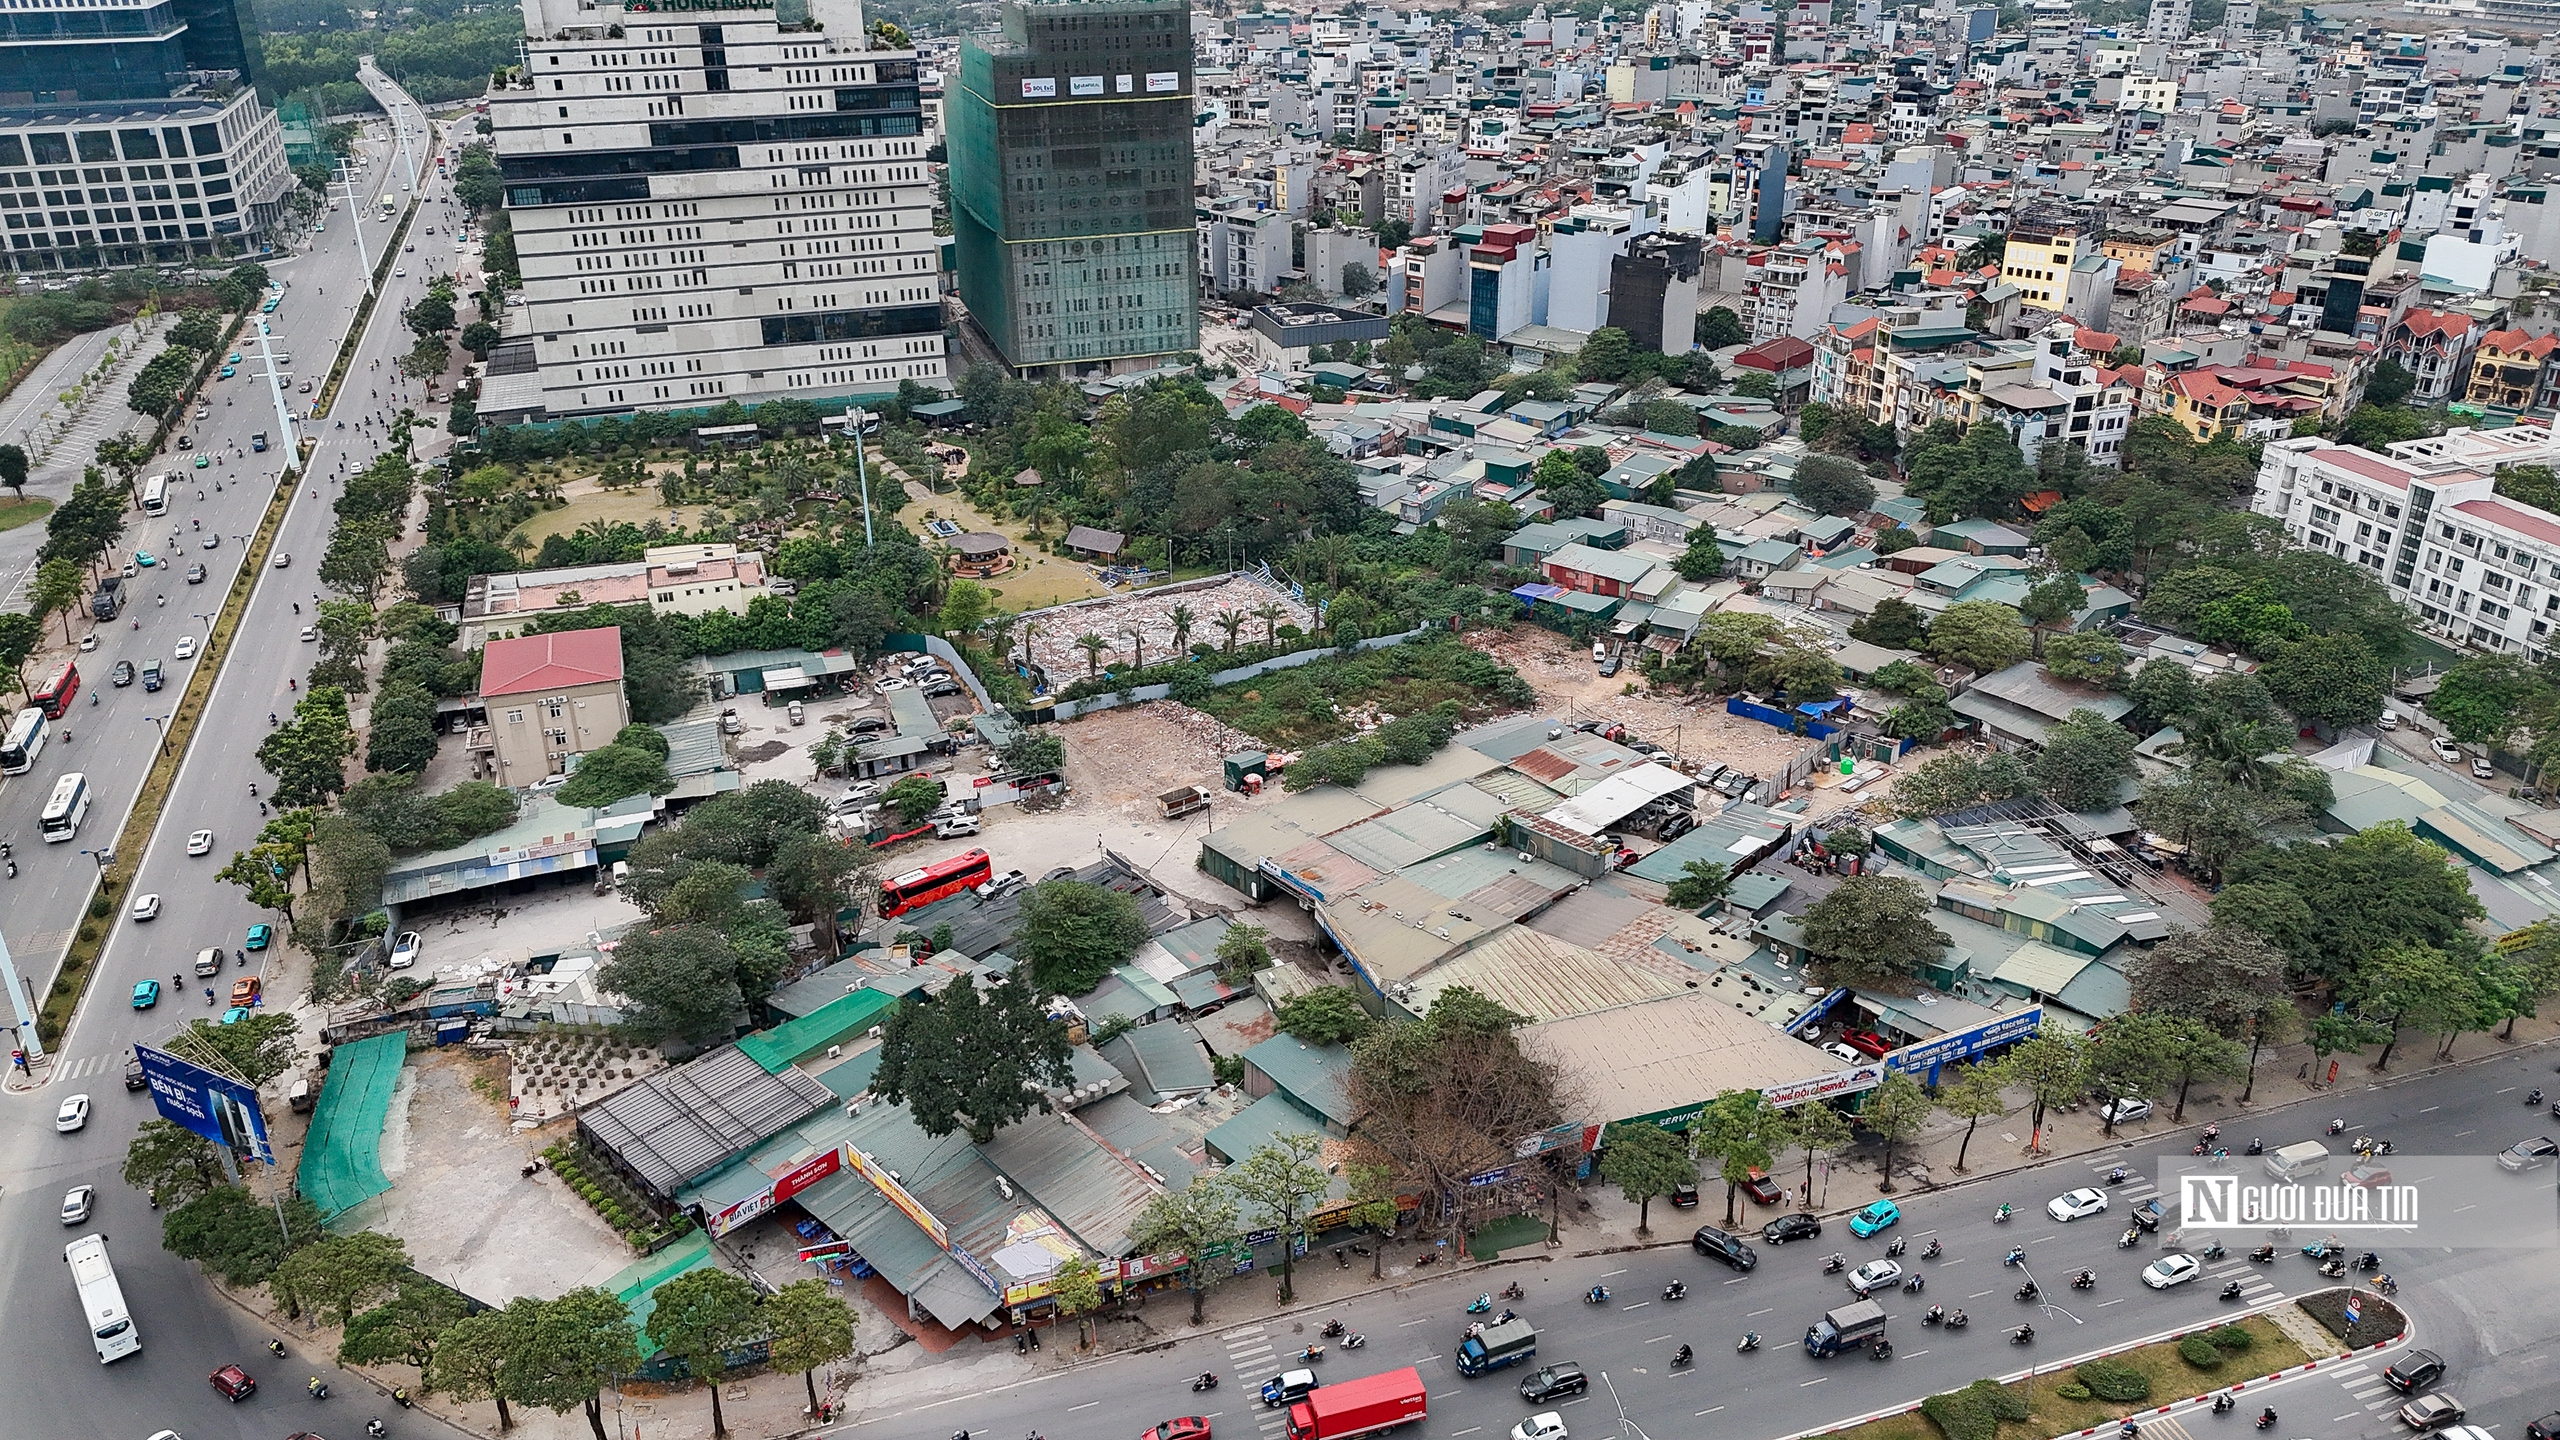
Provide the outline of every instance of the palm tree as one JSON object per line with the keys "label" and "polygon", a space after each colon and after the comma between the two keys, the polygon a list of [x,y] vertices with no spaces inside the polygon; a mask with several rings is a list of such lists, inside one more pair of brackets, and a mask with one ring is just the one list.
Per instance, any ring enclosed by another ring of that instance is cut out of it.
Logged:
{"label": "palm tree", "polygon": [[1237,635],[1246,620],[1246,615],[1234,609],[1221,609],[1215,618],[1215,623],[1225,632],[1225,652],[1232,656],[1236,646]]}
{"label": "palm tree", "polygon": [[1073,643],[1087,654],[1089,666],[1089,678],[1098,678],[1100,655],[1109,648],[1107,642],[1097,635],[1088,633],[1078,637]]}
{"label": "palm tree", "polygon": [[1144,671],[1143,654],[1143,631],[1132,625],[1131,627],[1125,627],[1121,633],[1132,641],[1133,649],[1132,672],[1140,672]]}
{"label": "palm tree", "polygon": [[1322,568],[1327,586],[1338,586],[1342,565],[1356,556],[1354,543],[1349,536],[1335,534],[1313,537],[1299,546],[1295,555],[1300,566],[1310,569]]}
{"label": "palm tree", "polygon": [[1178,654],[1188,654],[1188,637],[1198,617],[1187,605],[1179,604],[1169,612],[1167,617],[1172,629],[1174,647]]}
{"label": "palm tree", "polygon": [[1269,601],[1253,609],[1252,615],[1263,622],[1266,628],[1266,645],[1276,645],[1276,626],[1288,613],[1285,606],[1275,601]]}

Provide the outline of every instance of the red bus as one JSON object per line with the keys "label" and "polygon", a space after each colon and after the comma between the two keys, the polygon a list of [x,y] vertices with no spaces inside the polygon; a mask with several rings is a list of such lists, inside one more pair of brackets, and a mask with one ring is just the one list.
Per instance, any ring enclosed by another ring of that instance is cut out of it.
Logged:
{"label": "red bus", "polygon": [[67,661],[32,696],[32,704],[43,709],[49,719],[60,720],[75,697],[82,682],[75,662]]}
{"label": "red bus", "polygon": [[982,849],[975,849],[896,876],[882,883],[879,910],[882,917],[893,917],[989,881],[993,875],[990,855]]}

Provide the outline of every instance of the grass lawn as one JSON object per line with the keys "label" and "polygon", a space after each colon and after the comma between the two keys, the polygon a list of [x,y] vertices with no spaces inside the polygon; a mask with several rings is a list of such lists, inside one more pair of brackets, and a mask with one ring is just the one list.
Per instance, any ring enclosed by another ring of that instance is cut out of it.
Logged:
{"label": "grass lawn", "polygon": [[[1025,541],[1026,524],[1018,520],[995,521],[975,506],[954,486],[935,494],[920,480],[908,482],[909,504],[899,517],[921,535],[928,515],[951,520],[972,532],[995,532],[1007,536],[1015,545],[1016,569],[982,582],[998,595],[1002,608],[1018,613],[1109,593],[1080,562],[1048,554],[1038,541]],[[1043,532],[1052,537],[1062,533],[1063,523],[1052,515]]]}
{"label": "grass lawn", "polygon": [[54,508],[54,502],[48,499],[38,498],[22,500],[11,498],[0,498],[0,532],[43,520]]}
{"label": "grass lawn", "polygon": [[[2221,1367],[2202,1370],[2181,1358],[2176,1342],[2160,1343],[2108,1358],[2142,1374],[2152,1383],[2149,1399],[2132,1402],[2063,1399],[2057,1392],[2071,1378],[2067,1367],[2038,1372],[2033,1382],[2028,1420],[2001,1422],[1996,1440],[2038,1440],[2096,1426],[2113,1427],[2127,1414],[2203,1394],[2219,1387],[2303,1364],[2310,1357],[2272,1321],[2260,1315],[2239,1321],[2255,1340],[2248,1350],[2228,1353]],[[1935,1422],[1919,1412],[1888,1417],[1832,1434],[1842,1440],[1948,1440]],[[1987,1359],[1985,1369],[2010,1367],[2019,1357],[1998,1327],[1987,1331],[1985,1338],[2000,1340],[2002,1353]],[[1926,1332],[1914,1325],[1896,1343],[1907,1343]],[[2005,1387],[2013,1394],[2026,1390],[2024,1381]],[[1857,1357],[1841,1356],[1830,1363],[1850,1362]]]}
{"label": "grass lawn", "polygon": [[[592,487],[593,479],[569,484],[581,488],[581,493],[569,493],[564,507],[541,512],[517,528],[537,549],[549,535],[569,533],[592,521],[611,523],[624,522],[645,526],[651,518],[674,524],[674,515],[664,505],[654,486],[630,487],[612,492]],[[683,507],[697,512],[700,507]]]}

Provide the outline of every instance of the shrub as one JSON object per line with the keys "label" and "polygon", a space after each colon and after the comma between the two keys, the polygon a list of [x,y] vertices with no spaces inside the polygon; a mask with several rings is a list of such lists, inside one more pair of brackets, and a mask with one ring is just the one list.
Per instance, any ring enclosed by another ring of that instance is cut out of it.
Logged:
{"label": "shrub", "polygon": [[2057,1387],[2057,1393],[2060,1398],[2071,1401],[2086,1401],[2093,1398],[2087,1387],[2074,1382],[2066,1382]]}
{"label": "shrub", "polygon": [[2150,1393],[2149,1380],[2139,1372],[2122,1364],[2105,1360],[2094,1360],[2077,1366],[2073,1376],[2098,1398],[2113,1402],[2132,1402],[2147,1399]]}
{"label": "shrub", "polygon": [[2234,1353],[2246,1352],[2254,1346],[2254,1335],[2243,1325],[2231,1324],[2222,1326],[2208,1333],[2207,1338],[2219,1349]]}
{"label": "shrub", "polygon": [[2190,1334],[2179,1342],[2179,1355],[2190,1365],[2207,1370],[2218,1368],[2223,1362],[2223,1354],[2205,1334]]}
{"label": "shrub", "polygon": [[1921,1409],[1950,1440],[1994,1440],[2002,1420],[2023,1421],[2029,1416],[2025,1400],[1991,1379],[1982,1379],[1965,1388],[1929,1397],[1922,1402]]}
{"label": "shrub", "polygon": [[103,893],[93,897],[89,903],[87,913],[93,918],[103,919],[114,909],[113,901]]}
{"label": "shrub", "polygon": [[[2361,1319],[2354,1329],[2356,1343],[2372,1343],[2400,1333],[2407,1323],[2395,1306],[2380,1296],[2367,1292],[2360,1299]],[[2355,1292],[2339,1287],[2299,1299],[2299,1306],[2333,1335],[2345,1340],[2349,1334],[2343,1311],[2346,1301]]]}

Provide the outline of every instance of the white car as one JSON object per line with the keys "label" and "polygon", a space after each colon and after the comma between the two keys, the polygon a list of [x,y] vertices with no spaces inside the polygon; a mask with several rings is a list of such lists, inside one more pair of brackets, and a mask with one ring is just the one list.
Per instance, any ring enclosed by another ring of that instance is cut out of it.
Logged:
{"label": "white car", "polygon": [[2099,1112],[2101,1119],[2116,1125],[2124,1125],[2146,1120],[2152,1117],[2155,1107],[2150,1100],[2138,1097],[2122,1097],[2101,1108]]}
{"label": "white car", "polygon": [[196,638],[191,635],[180,636],[175,645],[173,651],[174,658],[180,660],[190,659],[196,654],[197,648]]}
{"label": "white car", "polygon": [[2066,1193],[2050,1201],[2047,1207],[2048,1214],[2056,1221],[2066,1223],[2076,1219],[2102,1213],[2108,1209],[2108,1199],[2102,1191],[2094,1188],[2079,1188]]}
{"label": "white car", "polygon": [[186,854],[191,857],[208,854],[213,846],[214,832],[208,829],[201,829],[191,833],[187,839]]}
{"label": "white car", "polygon": [[528,787],[531,792],[539,794],[557,789],[566,784],[569,776],[565,774],[552,774],[544,777]]}
{"label": "white car", "polygon": [[1568,1431],[1559,1412],[1540,1412],[1515,1425],[1510,1432],[1511,1440],[1567,1440]]}
{"label": "white car", "polygon": [[418,959],[422,948],[422,937],[417,931],[401,932],[386,962],[390,969],[404,969],[413,966]]}
{"label": "white car", "polygon": [[131,907],[131,918],[136,921],[146,921],[156,918],[160,911],[162,898],[156,893],[147,893],[134,898]]}
{"label": "white car", "polygon": [[59,1214],[60,1222],[66,1225],[81,1223],[90,1217],[94,1206],[95,1186],[83,1184],[71,1188],[64,1196]]}
{"label": "white car", "polygon": [[2458,747],[2444,737],[2433,737],[2430,742],[2433,753],[2441,761],[2448,764],[2460,763],[2463,754]]}
{"label": "white car", "polygon": [[2141,1278],[2145,1285],[2154,1289],[2166,1289],[2195,1279],[2202,1272],[2202,1265],[2194,1256],[2183,1253],[2175,1253],[2163,1257],[2143,1269]]}
{"label": "white car", "polygon": [[910,687],[910,682],[904,676],[889,676],[878,681],[877,688],[879,692],[885,694],[889,692]]}
{"label": "white car", "polygon": [[1027,875],[1019,869],[1012,869],[974,888],[975,894],[983,901],[991,901],[1002,896],[1027,887],[1029,883]]}
{"label": "white car", "polygon": [[395,278],[405,278],[405,267],[395,267]]}
{"label": "white car", "polygon": [[65,1098],[58,1110],[55,1121],[57,1133],[71,1133],[84,1128],[89,1117],[91,1101],[87,1094],[76,1094]]}
{"label": "white car", "polygon": [[300,632],[300,640],[305,643],[315,642],[319,639],[316,626],[305,625]]}
{"label": "white car", "polygon": [[1892,1289],[1902,1277],[1903,1269],[1897,1262],[1889,1259],[1878,1259],[1859,1265],[1848,1273],[1847,1286],[1862,1299],[1874,1291]]}
{"label": "white car", "polygon": [[839,810],[858,806],[880,795],[884,788],[875,781],[860,781],[849,786],[837,797],[836,806]]}
{"label": "white car", "polygon": [[2473,778],[2480,780],[2493,780],[2496,776],[2495,768],[2487,758],[2474,758],[2470,763],[2470,772]]}

